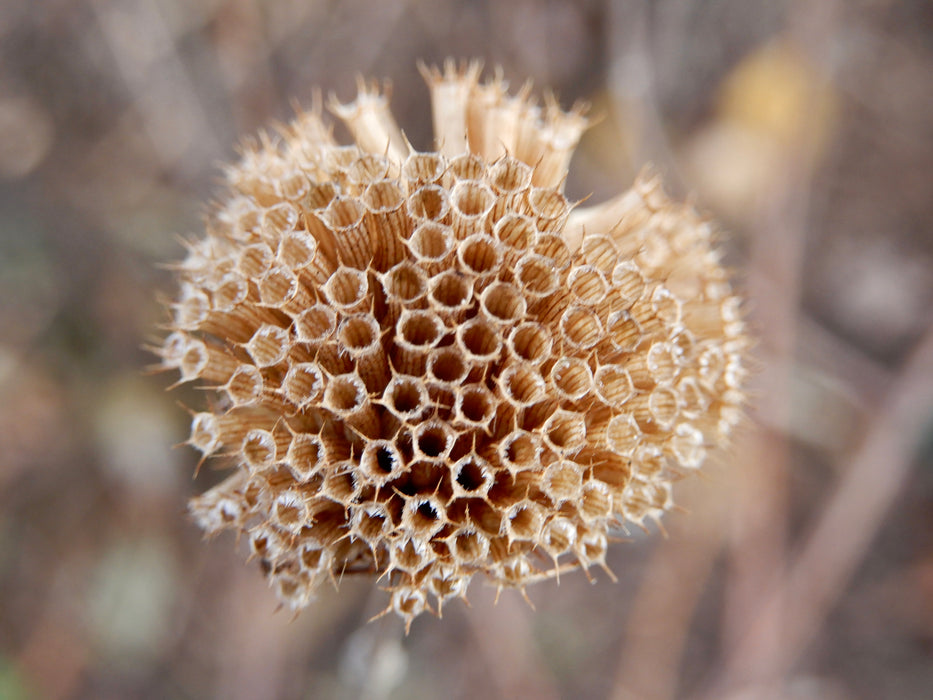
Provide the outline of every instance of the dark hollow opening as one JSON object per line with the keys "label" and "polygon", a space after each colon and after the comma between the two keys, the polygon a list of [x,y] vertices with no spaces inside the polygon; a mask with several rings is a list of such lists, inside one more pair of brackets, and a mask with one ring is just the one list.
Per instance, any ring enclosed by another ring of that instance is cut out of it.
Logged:
{"label": "dark hollow opening", "polygon": [[391,473],[395,467],[396,461],[396,456],[386,446],[380,446],[376,452],[375,465],[380,472],[387,474]]}
{"label": "dark hollow opening", "polygon": [[462,465],[456,479],[457,483],[466,491],[474,491],[481,487],[485,481],[483,471],[481,467],[473,461],[469,461]]}
{"label": "dark hollow opening", "polygon": [[439,428],[431,428],[423,432],[418,439],[418,447],[423,454],[429,457],[436,457],[443,453],[447,444],[447,437],[443,431]]}

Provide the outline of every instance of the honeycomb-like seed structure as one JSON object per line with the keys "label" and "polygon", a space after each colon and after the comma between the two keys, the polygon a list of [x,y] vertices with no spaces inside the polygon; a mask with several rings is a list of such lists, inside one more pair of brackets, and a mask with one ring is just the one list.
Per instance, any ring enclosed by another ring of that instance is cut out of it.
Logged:
{"label": "honeycomb-like seed structure", "polygon": [[690,208],[669,202],[655,178],[640,178],[631,190],[601,206],[576,208],[561,191],[571,153],[587,122],[580,109],[563,113],[552,100],[539,107],[524,94],[510,96],[499,78],[482,84],[476,64],[423,70],[432,93],[438,152],[414,153],[393,121],[384,94],[364,84],[354,103],[329,105],[356,138],[350,147],[336,144],[319,108],[301,114],[276,138],[265,136],[226,171],[230,194],[214,211],[205,238],[193,242],[178,269],[181,289],[173,306],[172,330],[159,351],[163,365],[218,391],[212,410],[193,414],[190,443],[206,457],[223,455],[233,474],[191,503],[191,512],[208,535],[229,529],[242,533],[282,601],[296,609],[308,605],[318,584],[351,573],[370,573],[390,591],[389,608],[407,620],[463,595],[476,574],[499,587],[521,587],[574,567],[604,566],[609,528],[658,518],[672,506],[671,482],[702,464],[709,449],[725,444],[742,411],[746,338],[740,306],[711,242],[713,228]]}

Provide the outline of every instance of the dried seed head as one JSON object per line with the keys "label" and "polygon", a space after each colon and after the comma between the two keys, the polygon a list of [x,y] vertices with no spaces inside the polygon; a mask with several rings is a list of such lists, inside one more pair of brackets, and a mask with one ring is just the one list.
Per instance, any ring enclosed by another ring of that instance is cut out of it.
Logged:
{"label": "dried seed head", "polygon": [[630,191],[602,205],[576,208],[561,191],[569,158],[587,122],[581,109],[563,113],[552,101],[539,110],[524,93],[511,97],[500,79],[481,84],[477,64],[423,70],[430,87],[439,152],[412,153],[377,89],[363,84],[354,103],[330,105],[357,142],[346,148],[335,143],[319,109],[302,113],[275,139],[262,139],[228,173],[230,195],[214,211],[205,241],[192,244],[180,276],[172,330],[158,353],[164,366],[222,393],[215,410],[194,414],[189,442],[206,456],[225,455],[234,474],[191,503],[191,512],[206,532],[242,531],[282,600],[295,609],[308,604],[320,582],[363,571],[378,576],[391,593],[389,607],[406,620],[462,595],[474,574],[501,586],[521,587],[571,566],[604,565],[609,526],[658,518],[672,505],[670,483],[685,470],[701,467],[708,450],[726,442],[742,410],[746,341],[740,307],[711,243],[711,227],[690,209],[668,201],[655,179],[641,178]]}

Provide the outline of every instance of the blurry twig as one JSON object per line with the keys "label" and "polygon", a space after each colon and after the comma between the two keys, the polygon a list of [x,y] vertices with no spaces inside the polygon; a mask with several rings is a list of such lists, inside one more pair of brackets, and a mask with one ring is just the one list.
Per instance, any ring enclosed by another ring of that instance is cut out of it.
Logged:
{"label": "blurry twig", "polygon": [[846,342],[806,313],[801,313],[798,320],[798,329],[801,351],[801,361],[812,363],[818,370],[855,392],[855,396],[859,402],[875,402],[883,397],[893,378],[892,371],[874,360],[854,345]]}
{"label": "blurry twig", "polygon": [[[180,51],[180,30],[174,30],[165,19],[162,8],[157,4],[138,3],[122,5],[97,1],[92,3],[98,24],[126,88],[133,97],[133,109],[139,112],[141,123],[153,147],[152,152],[163,167],[174,168],[184,159],[187,152],[196,142],[200,148],[209,145],[211,154],[223,152],[211,126],[210,109],[203,91],[198,90],[197,83]],[[128,41],[128,32],[131,28],[136,41]]]}
{"label": "blurry twig", "polygon": [[[785,672],[796,660],[819,630],[833,604],[862,558],[908,474],[919,434],[929,422],[933,406],[933,332],[932,328],[918,345],[890,392],[860,447],[852,459],[846,473],[801,552],[794,560],[782,582],[772,586],[772,592],[747,630],[746,639],[753,647],[760,636],[777,627],[782,628],[781,643],[775,651],[774,668]],[[721,697],[723,690],[734,686],[743,673],[743,654],[737,653],[729,658],[711,697]],[[784,609],[780,601],[793,601],[793,605]]]}
{"label": "blurry twig", "polygon": [[547,700],[560,697],[551,676],[540,657],[528,619],[533,613],[514,591],[508,591],[495,603],[493,590],[489,587],[483,587],[470,595],[475,607],[465,615],[476,639],[476,650],[484,661],[491,684],[502,698],[532,697],[541,700]]}
{"label": "blurry twig", "polygon": [[[773,572],[784,568],[787,521],[787,480],[789,460],[787,439],[782,433],[764,429],[760,424],[756,432],[740,436],[736,459],[746,466],[736,472],[738,482],[734,491],[732,521],[728,527],[728,576],[726,584],[722,638],[726,656],[740,656],[745,660],[742,669],[747,678],[769,677],[773,673],[772,660],[778,629],[768,628],[750,644],[744,637],[747,621],[761,606],[761,592],[772,579]],[[759,326],[759,356],[767,360],[754,382],[755,406],[758,422],[786,426],[790,423],[791,400],[790,388],[797,338],[797,320],[800,302],[805,223],[809,204],[807,191],[812,173],[804,164],[787,163],[782,186],[763,203],[761,214],[762,223],[753,240],[750,263],[749,286]],[[773,287],[783,291],[779,294],[768,294]]]}
{"label": "blurry twig", "polygon": [[[789,445],[785,431],[790,422],[792,406],[790,388],[797,344],[806,233],[813,179],[819,166],[819,158],[801,148],[787,155],[782,173],[769,197],[764,200],[761,209],[763,223],[752,243],[749,283],[758,312],[762,356],[769,358],[758,380],[757,412],[785,430],[775,431],[760,430],[749,442],[743,456],[749,466],[745,483],[738,489],[726,606],[726,617],[723,636],[727,673],[731,686],[745,682],[770,683],[779,678],[784,668],[779,660],[785,647],[781,624],[795,601],[787,587],[775,586],[771,598],[764,597],[776,573],[786,569],[786,539],[788,508]],[[787,39],[801,46],[823,47],[836,30],[838,5],[834,1],[823,3],[818,12],[812,11],[812,4],[798,1],[789,6],[785,16]],[[831,68],[821,50],[813,49],[806,53],[828,80]],[[765,604],[771,612],[753,635],[748,635],[748,620],[757,617]]]}
{"label": "blurry twig", "polygon": [[617,113],[615,117],[624,143],[629,143],[633,172],[639,171],[645,163],[653,163],[664,172],[669,186],[680,188],[684,185],[671,145],[662,127],[663,121],[658,102],[655,77],[652,68],[652,57],[649,45],[650,21],[649,13],[650,3],[643,0],[638,2],[611,2],[608,25],[611,62],[609,89]]}
{"label": "blurry twig", "polygon": [[713,510],[719,508],[719,500],[706,497],[696,502],[698,512],[691,512],[689,528],[679,520],[673,524],[671,537],[657,544],[641,581],[626,626],[626,632],[611,694],[612,700],[629,700],[644,698],[659,700],[675,697],[679,676],[678,672],[692,619],[710,576],[714,560],[722,546],[722,514]]}

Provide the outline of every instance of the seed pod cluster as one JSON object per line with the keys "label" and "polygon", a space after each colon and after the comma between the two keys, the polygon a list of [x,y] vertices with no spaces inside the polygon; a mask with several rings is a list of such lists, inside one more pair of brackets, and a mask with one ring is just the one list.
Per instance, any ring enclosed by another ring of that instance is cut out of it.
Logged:
{"label": "seed pod cluster", "polygon": [[671,481],[702,464],[709,449],[726,442],[742,411],[746,338],[740,306],[711,242],[712,228],[691,209],[669,201],[655,179],[642,178],[631,190],[598,207],[575,207],[562,192],[570,156],[587,122],[580,107],[564,113],[551,98],[538,106],[524,91],[513,97],[500,78],[481,83],[479,66],[446,64],[443,69],[422,68],[432,95],[437,151],[415,152],[390,117],[385,93],[363,83],[354,103],[328,105],[354,136],[355,144],[338,145],[318,108],[302,113],[275,138],[263,136],[227,172],[229,192],[212,213],[205,237],[190,243],[187,258],[177,266],[181,289],[172,306],[171,331],[159,350],[162,365],[217,391],[210,409],[193,415],[189,444],[233,470],[227,479],[192,501],[190,511],[208,535],[231,529],[242,534],[283,602],[295,609],[308,605],[320,583],[350,573],[373,573],[390,593],[388,607],[407,620],[463,595],[476,573],[496,586],[520,588],[573,567],[604,566],[609,528],[658,518],[671,507]]}

